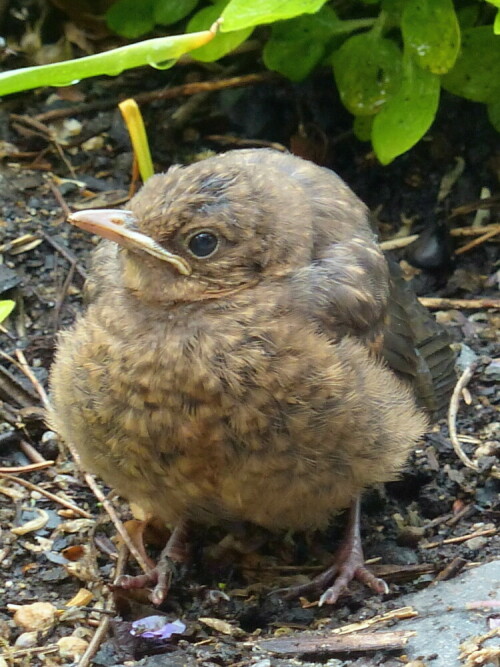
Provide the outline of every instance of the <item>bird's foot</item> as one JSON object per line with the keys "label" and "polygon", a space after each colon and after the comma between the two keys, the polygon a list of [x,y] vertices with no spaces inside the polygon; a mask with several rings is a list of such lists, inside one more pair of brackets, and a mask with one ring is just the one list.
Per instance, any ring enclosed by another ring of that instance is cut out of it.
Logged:
{"label": "bird's foot", "polygon": [[171,583],[173,577],[176,573],[178,564],[184,562],[187,558],[187,544],[188,526],[186,522],[180,521],[172,533],[158,559],[156,566],[147,573],[135,576],[123,575],[114,582],[114,586],[127,590],[147,588],[152,588],[150,595],[151,602],[155,605],[159,605],[164,601],[167,596]]}
{"label": "bird's foot", "polygon": [[387,593],[389,589],[385,581],[376,577],[369,569],[365,567],[359,527],[359,520],[360,502],[358,498],[350,507],[347,531],[340,547],[335,556],[334,563],[326,570],[306,584],[286,588],[279,591],[285,593],[286,599],[292,599],[304,595],[321,593],[319,600],[319,605],[334,604],[353,579],[357,579],[377,593]]}

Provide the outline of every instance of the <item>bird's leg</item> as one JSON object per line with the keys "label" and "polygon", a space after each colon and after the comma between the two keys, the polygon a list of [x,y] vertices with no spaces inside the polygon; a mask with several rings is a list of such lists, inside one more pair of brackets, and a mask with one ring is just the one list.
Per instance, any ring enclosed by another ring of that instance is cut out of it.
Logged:
{"label": "bird's leg", "polygon": [[319,605],[328,604],[334,604],[344,590],[353,579],[357,579],[379,593],[388,593],[388,587],[384,580],[378,578],[365,566],[360,533],[360,498],[358,497],[352,504],[349,510],[348,521],[346,533],[336,554],[333,564],[326,570],[306,584],[291,587],[284,590],[288,599],[307,594],[323,592],[319,600]]}
{"label": "bird's leg", "polygon": [[168,593],[172,577],[176,569],[176,564],[185,562],[187,558],[187,540],[189,532],[189,523],[185,520],[181,520],[174,529],[160,555],[156,565],[149,573],[135,576],[130,576],[126,575],[119,578],[115,583],[116,586],[125,589],[132,589],[143,588],[154,585],[150,598],[154,605],[159,605],[164,601]]}

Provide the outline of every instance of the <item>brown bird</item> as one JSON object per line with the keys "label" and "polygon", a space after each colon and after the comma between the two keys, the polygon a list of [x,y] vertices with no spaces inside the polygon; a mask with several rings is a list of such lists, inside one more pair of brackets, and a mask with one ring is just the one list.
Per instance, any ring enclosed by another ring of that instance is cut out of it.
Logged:
{"label": "brown bird", "polygon": [[[448,393],[453,363],[447,338],[396,275],[391,283],[388,266],[372,232],[367,208],[335,173],[293,156],[265,149],[230,152],[152,177],[131,201],[129,211],[100,210],[72,214],[70,223],[108,239],[96,250],[87,288],[92,303],[71,329],[61,334],[51,378],[53,409],[50,419],[54,428],[78,449],[84,466],[101,477],[121,495],[156,517],[177,526],[152,574],[125,580],[123,586],[156,584],[151,599],[159,604],[169,586],[169,562],[181,559],[189,523],[217,523],[229,527],[246,522],[274,531],[324,529],[333,515],[350,506],[350,522],[345,542],[332,566],[308,585],[288,590],[291,595],[323,590],[320,603],[333,603],[353,577],[381,592],[387,587],[364,567],[359,531],[359,496],[366,487],[397,478],[411,448],[426,429],[426,417],[415,407],[409,383],[413,381],[430,410],[438,409]],[[399,380],[387,364],[408,381]]]}

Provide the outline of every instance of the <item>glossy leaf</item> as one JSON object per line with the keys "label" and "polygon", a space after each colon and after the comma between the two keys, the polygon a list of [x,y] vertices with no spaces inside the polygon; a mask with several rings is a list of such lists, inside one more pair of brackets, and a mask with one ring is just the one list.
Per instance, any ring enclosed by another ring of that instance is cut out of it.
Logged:
{"label": "glossy leaf", "polygon": [[373,122],[375,116],[355,116],[353,124],[353,130],[354,134],[358,140],[363,141],[370,141],[372,132]]}
{"label": "glossy leaf", "polygon": [[136,0],[119,0],[109,8],[106,14],[106,21],[109,28],[116,33],[129,39],[133,39],[141,36],[149,32],[154,28],[155,20],[153,10],[153,0],[141,0],[141,3]]}
{"label": "glossy leaf", "polygon": [[461,31],[473,27],[478,23],[479,15],[479,10],[480,8],[478,4],[468,5],[457,10],[457,16],[459,23]]}
{"label": "glossy leaf", "polygon": [[458,55],[460,47],[460,29],[452,0],[408,0],[403,11],[401,25],[404,43],[407,50],[415,59],[419,66],[436,74],[444,74],[452,68]]}
{"label": "glossy leaf", "polygon": [[[170,25],[181,20],[190,14],[198,4],[199,0],[153,0],[153,12],[155,23],[162,25]],[[137,3],[136,4],[141,5],[141,3]]]}
{"label": "glossy leaf", "polygon": [[369,115],[377,113],[386,101],[398,88],[401,82],[402,68],[402,59],[400,50],[394,42],[369,32],[350,37],[333,56],[334,75],[342,101],[348,110],[355,115]]}
{"label": "glossy leaf", "polygon": [[493,33],[491,26],[481,26],[465,30],[462,34],[462,45],[460,54],[453,69],[442,77],[442,86],[450,92],[474,101],[487,103],[495,100],[500,93],[500,37]]}
{"label": "glossy leaf", "polygon": [[422,138],[432,124],[439,104],[440,86],[440,81],[438,76],[421,68],[410,59],[405,64],[403,79],[401,86],[397,93],[389,99],[374,120],[371,137],[374,150],[381,163],[385,165],[391,162],[394,158],[408,150]]}
{"label": "glossy leaf", "polygon": [[384,13],[386,17],[385,26],[386,28],[391,27],[395,27],[399,28],[401,22],[401,18],[403,10],[406,0],[382,0],[382,4],[381,8]]}
{"label": "glossy leaf", "polygon": [[2,300],[0,303],[0,323],[6,319],[10,314],[13,310],[15,306],[15,301],[11,300]]}
{"label": "glossy leaf", "polygon": [[221,28],[222,32],[237,30],[267,23],[272,23],[281,20],[289,19],[304,14],[314,14],[325,4],[326,0],[230,0],[222,15],[223,21]]}
{"label": "glossy leaf", "polygon": [[263,50],[263,60],[267,68],[279,72],[293,81],[299,81],[306,77],[321,60],[325,53],[326,46],[332,36],[334,28],[341,23],[331,7],[325,6],[317,13],[313,15],[305,15],[286,21],[281,21],[273,25],[271,36]]}
{"label": "glossy leaf", "polygon": [[27,67],[0,73],[0,96],[44,86],[64,86],[76,83],[81,79],[101,75],[115,76],[127,69],[142,66],[147,64],[160,69],[166,69],[174,65],[178,58],[189,51],[207,43],[214,38],[214,32],[209,30],[196,33],[150,39],[89,56],[42,66]]}
{"label": "glossy leaf", "polygon": [[[218,60],[232,51],[249,37],[254,28],[246,28],[246,29],[223,33],[219,31],[213,40],[208,44],[191,52],[190,55],[194,58],[200,61],[207,62]],[[189,22],[187,28],[188,32],[207,29],[220,17],[223,10],[227,3],[227,0],[222,0],[213,5],[205,7],[196,13]]]}

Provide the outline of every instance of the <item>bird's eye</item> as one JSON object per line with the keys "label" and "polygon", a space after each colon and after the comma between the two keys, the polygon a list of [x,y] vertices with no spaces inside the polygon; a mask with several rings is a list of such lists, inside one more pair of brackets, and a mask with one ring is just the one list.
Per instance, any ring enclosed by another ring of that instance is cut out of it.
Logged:
{"label": "bird's eye", "polygon": [[195,257],[206,258],[212,255],[217,249],[219,242],[217,236],[210,232],[203,231],[198,233],[191,237],[188,243],[188,247],[190,251]]}

